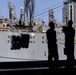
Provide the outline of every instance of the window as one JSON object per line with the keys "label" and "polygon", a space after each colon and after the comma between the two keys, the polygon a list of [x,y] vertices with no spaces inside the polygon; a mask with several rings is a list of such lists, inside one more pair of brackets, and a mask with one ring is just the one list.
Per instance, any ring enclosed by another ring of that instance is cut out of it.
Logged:
{"label": "window", "polygon": [[35,41],[32,42],[35,43]]}
{"label": "window", "polygon": [[42,36],[42,39],[44,39],[44,36]]}
{"label": "window", "polygon": [[35,39],[35,36],[33,36],[33,39]]}
{"label": "window", "polygon": [[44,43],[44,41],[41,42]]}

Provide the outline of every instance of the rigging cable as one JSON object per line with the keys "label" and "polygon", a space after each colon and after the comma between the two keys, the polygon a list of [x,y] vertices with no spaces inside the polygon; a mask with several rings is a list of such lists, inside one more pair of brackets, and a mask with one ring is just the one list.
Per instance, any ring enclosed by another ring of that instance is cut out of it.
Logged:
{"label": "rigging cable", "polygon": [[[40,17],[37,18],[41,18],[47,16],[48,14],[46,12],[46,14]],[[59,9],[53,12],[55,12],[55,13],[63,9],[60,9],[62,8]]]}
{"label": "rigging cable", "polygon": [[36,14],[44,11],[44,10],[48,10],[53,7],[62,3],[63,1],[60,2],[55,4],[43,10],[41,10],[41,11],[36,13]]}
{"label": "rigging cable", "polygon": [[[50,10],[48,10],[46,11],[34,16],[35,17],[42,15],[48,12]],[[64,5],[60,5],[54,8],[51,9],[56,9]]]}

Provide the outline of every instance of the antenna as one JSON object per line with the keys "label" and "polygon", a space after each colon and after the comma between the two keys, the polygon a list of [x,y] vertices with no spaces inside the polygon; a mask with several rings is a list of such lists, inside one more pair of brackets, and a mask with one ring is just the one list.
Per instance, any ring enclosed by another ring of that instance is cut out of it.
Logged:
{"label": "antenna", "polygon": [[20,12],[20,19],[23,19],[23,14],[24,16],[23,11],[23,7],[21,7]]}

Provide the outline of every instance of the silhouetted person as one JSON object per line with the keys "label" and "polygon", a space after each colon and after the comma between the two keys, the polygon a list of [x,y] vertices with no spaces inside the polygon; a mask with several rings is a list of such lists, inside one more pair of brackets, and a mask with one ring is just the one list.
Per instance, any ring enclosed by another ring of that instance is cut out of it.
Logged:
{"label": "silhouetted person", "polygon": [[21,19],[19,19],[19,26],[21,30],[23,26]]}
{"label": "silhouetted person", "polygon": [[19,25],[22,25],[22,22],[20,18],[19,21]]}
{"label": "silhouetted person", "polygon": [[65,47],[67,58],[67,69],[68,69],[72,70],[74,67],[74,59],[75,61],[74,54],[74,40],[75,34],[75,30],[72,26],[73,23],[72,20],[69,20],[68,22],[68,26],[63,26],[63,30],[62,31],[64,32],[65,36]]}
{"label": "silhouetted person", "polygon": [[[46,31],[46,35],[48,48],[48,57],[49,65],[49,69],[53,69],[58,66],[58,60],[59,59],[58,52],[57,45],[56,41],[57,43],[56,35],[56,31],[54,30],[55,28],[55,26],[53,22],[50,22],[49,25],[50,28]],[[54,64],[53,62],[54,60]]]}

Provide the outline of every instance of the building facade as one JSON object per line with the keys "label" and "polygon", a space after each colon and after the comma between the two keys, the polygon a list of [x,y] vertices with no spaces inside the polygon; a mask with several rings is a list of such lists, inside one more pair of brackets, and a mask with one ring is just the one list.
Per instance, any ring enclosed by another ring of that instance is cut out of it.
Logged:
{"label": "building facade", "polygon": [[75,22],[76,24],[76,0],[66,0],[65,2],[64,0],[64,5],[62,9],[62,22],[67,24],[68,20],[72,20],[74,24]]}

